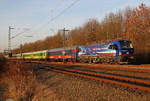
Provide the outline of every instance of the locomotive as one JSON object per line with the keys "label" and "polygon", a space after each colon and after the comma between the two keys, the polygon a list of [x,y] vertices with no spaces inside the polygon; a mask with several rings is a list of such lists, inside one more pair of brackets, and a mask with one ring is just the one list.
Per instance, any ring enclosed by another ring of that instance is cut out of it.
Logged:
{"label": "locomotive", "polygon": [[107,44],[99,44],[88,46],[83,47],[79,53],[79,57],[80,61],[86,62],[101,63],[111,63],[109,64],[116,63],[130,63],[134,62],[134,49],[132,45],[131,41],[127,40],[113,40],[115,41],[111,41]]}
{"label": "locomotive", "polygon": [[17,59],[23,59],[42,60],[53,61],[57,61],[61,62],[64,61],[71,62],[69,61],[75,62],[79,62],[96,63],[107,63],[111,64],[118,63],[118,64],[125,63],[130,63],[134,62],[134,49],[130,40],[113,40],[105,44],[97,44],[84,46],[78,45],[80,46],[76,46],[60,48],[46,50],[34,52],[30,52],[19,54],[13,54],[13,57]]}

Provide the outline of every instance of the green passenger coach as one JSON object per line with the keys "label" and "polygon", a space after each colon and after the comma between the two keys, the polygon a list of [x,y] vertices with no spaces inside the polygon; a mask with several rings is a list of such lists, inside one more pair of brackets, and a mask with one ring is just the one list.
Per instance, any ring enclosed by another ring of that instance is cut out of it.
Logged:
{"label": "green passenger coach", "polygon": [[47,53],[46,49],[45,51],[41,51],[33,52],[32,55],[32,59],[46,59]]}
{"label": "green passenger coach", "polygon": [[19,54],[16,55],[17,59],[46,59],[47,54],[47,50],[42,51],[32,52],[27,53],[23,53],[21,54],[23,55]]}

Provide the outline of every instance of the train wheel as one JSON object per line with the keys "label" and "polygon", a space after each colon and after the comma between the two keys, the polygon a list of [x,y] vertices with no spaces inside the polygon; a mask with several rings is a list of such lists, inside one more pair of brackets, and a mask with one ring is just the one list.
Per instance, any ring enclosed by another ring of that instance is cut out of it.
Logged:
{"label": "train wheel", "polygon": [[80,59],[79,62],[82,63],[85,61],[82,59]]}
{"label": "train wheel", "polygon": [[92,59],[90,57],[88,60],[88,63],[92,63]]}
{"label": "train wheel", "polygon": [[94,58],[93,61],[93,63],[99,63],[100,61],[100,59],[96,58]]}

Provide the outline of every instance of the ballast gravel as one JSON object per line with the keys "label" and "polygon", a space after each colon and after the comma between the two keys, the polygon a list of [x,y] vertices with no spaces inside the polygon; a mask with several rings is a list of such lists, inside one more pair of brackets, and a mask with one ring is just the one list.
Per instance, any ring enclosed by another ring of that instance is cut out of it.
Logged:
{"label": "ballast gravel", "polygon": [[47,86],[44,88],[48,90],[52,93],[46,94],[45,98],[45,101],[47,101],[46,99],[48,99],[51,101],[150,101],[150,93],[136,90],[131,89],[119,86],[106,83],[98,81],[82,78],[64,74],[46,70],[44,69],[39,69],[35,71],[36,77],[36,78],[38,81],[39,82]]}

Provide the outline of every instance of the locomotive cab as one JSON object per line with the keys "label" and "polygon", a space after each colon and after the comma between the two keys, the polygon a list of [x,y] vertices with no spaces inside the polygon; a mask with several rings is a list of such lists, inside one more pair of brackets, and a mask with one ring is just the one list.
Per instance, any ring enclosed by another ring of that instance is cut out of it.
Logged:
{"label": "locomotive cab", "polygon": [[121,40],[119,41],[121,49],[119,56],[121,57],[121,59],[120,57],[121,61],[129,62],[133,63],[131,62],[134,62],[134,49],[132,44],[131,41],[127,40]]}
{"label": "locomotive cab", "polygon": [[116,52],[116,59],[118,63],[130,63],[134,61],[134,56],[133,58],[134,53],[134,49],[132,44],[131,41],[127,40],[116,40],[118,41],[113,41],[110,43],[115,45],[113,47],[115,48]]}
{"label": "locomotive cab", "polygon": [[108,48],[111,49],[116,50],[116,55],[115,59],[119,64],[122,63],[132,63],[134,60],[134,49],[132,44],[131,41],[127,40],[117,40],[115,41],[111,41]]}

